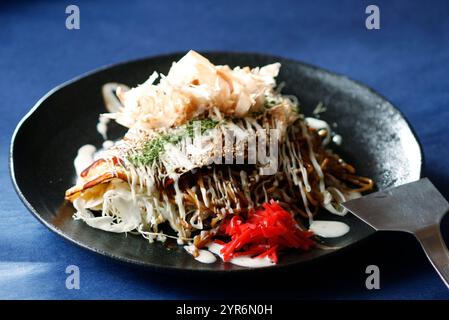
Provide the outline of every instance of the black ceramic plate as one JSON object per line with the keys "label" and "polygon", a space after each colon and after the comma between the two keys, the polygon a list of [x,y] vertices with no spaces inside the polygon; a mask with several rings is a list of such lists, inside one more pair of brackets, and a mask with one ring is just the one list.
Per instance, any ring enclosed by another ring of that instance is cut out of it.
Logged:
{"label": "black ceramic plate", "polygon": [[[56,88],[43,97],[18,125],[12,140],[10,165],[13,182],[20,197],[31,212],[45,225],[53,231],[76,244],[103,255],[131,263],[165,269],[212,271],[239,271],[248,269],[217,261],[213,264],[203,264],[196,261],[180,247],[157,243],[152,245],[139,236],[110,233],[91,228],[81,221],[72,220],[73,207],[64,202],[64,191],[73,184],[75,177],[73,161],[80,146],[88,143],[100,146],[102,141],[96,130],[96,125],[99,113],[105,112],[101,91],[102,85],[108,82],[118,82],[133,86],[144,82],[154,70],[166,74],[172,63],[180,58],[183,54],[174,54],[128,62],[99,70],[66,83]],[[343,144],[337,151],[358,169],[360,174],[371,177],[380,189],[416,180],[420,177],[422,164],[422,153],[418,142],[408,124],[399,111],[383,98],[368,88],[349,79],[306,64],[273,56],[242,53],[205,53],[214,64],[228,64],[232,66],[259,66],[278,61],[283,64],[277,81],[285,83],[284,93],[299,96],[303,114],[310,115],[319,101],[323,102],[328,111],[321,116],[331,124],[338,124],[336,130],[343,138]],[[328,250],[315,249],[308,252],[291,252],[282,256],[279,267],[302,263],[336,252],[371,235],[374,231],[351,215],[340,218],[351,226],[350,234],[328,243],[340,249]],[[112,129],[113,138],[119,138],[125,131],[117,126]],[[339,217],[324,214],[323,218],[335,220]]]}

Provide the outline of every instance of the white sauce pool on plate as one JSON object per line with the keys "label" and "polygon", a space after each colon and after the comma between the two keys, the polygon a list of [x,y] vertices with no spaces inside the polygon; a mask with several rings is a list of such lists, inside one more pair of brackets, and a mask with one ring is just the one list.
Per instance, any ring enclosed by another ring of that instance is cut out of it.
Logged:
{"label": "white sauce pool on plate", "polygon": [[350,229],[348,225],[342,222],[336,221],[330,221],[317,220],[313,221],[309,228],[309,230],[313,231],[317,235],[324,238],[333,238],[340,237],[348,233]]}
{"label": "white sauce pool on plate", "polygon": [[[193,258],[196,260],[203,263],[213,263],[217,260],[215,256],[209,251],[200,249],[199,251],[198,249],[198,256]],[[188,246],[184,246],[184,249],[188,252],[193,255],[195,250],[195,246],[194,245],[190,245]]]}
{"label": "white sauce pool on plate", "polygon": [[105,117],[100,116],[99,118],[99,122],[97,124],[97,130],[99,134],[101,134],[104,140],[107,140],[107,125],[109,122],[111,120]]}
{"label": "white sauce pool on plate", "polygon": [[239,266],[253,268],[266,267],[276,264],[267,257],[261,258],[255,258],[247,256],[240,256],[230,260],[230,263],[234,264]]}
{"label": "white sauce pool on plate", "polygon": [[[254,268],[267,267],[276,264],[267,257],[261,258],[255,258],[247,256],[240,256],[242,257],[237,257],[230,260],[229,262],[236,265],[246,267]],[[222,253],[221,255],[220,251],[223,247],[223,246],[214,242],[211,242],[208,246],[210,252],[214,253],[222,258]]]}
{"label": "white sauce pool on plate", "polygon": [[105,140],[102,145],[102,147],[105,151],[106,150],[112,147],[113,145],[114,147],[114,142],[110,140]]}
{"label": "white sauce pool on plate", "polygon": [[306,117],[305,120],[307,125],[312,128],[317,129],[315,130],[325,129],[329,130],[329,125],[326,121],[319,119],[311,117]]}
{"label": "white sauce pool on plate", "polygon": [[329,125],[326,121],[311,117],[306,117],[305,119],[306,125],[318,131],[321,130],[326,130],[327,134],[323,141],[323,145],[327,145],[330,142],[332,131]]}
{"label": "white sauce pool on plate", "polygon": [[88,167],[90,165],[91,165],[94,160],[94,155],[96,151],[96,147],[92,145],[88,144],[85,145],[79,148],[76,158],[74,160],[74,165],[76,172],[77,176],[79,177],[82,171]]}
{"label": "white sauce pool on plate", "polygon": [[342,144],[342,139],[341,135],[336,134],[336,136],[335,134],[332,138],[333,143],[334,143],[339,146]]}

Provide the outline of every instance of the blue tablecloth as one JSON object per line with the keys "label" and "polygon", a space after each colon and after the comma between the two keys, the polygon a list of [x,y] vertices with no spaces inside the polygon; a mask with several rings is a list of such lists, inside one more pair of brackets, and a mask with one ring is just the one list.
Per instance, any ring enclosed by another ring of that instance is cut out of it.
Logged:
{"label": "blue tablecloth", "polygon": [[[54,86],[75,76],[103,65],[144,56],[183,50],[231,50],[269,53],[305,61],[349,76],[369,85],[391,100],[409,119],[423,144],[427,163],[426,173],[445,195],[449,197],[449,74],[449,1],[374,1],[380,7],[381,29],[368,31],[365,27],[365,9],[372,1],[170,1],[73,1],[79,6],[81,14],[81,30],[67,30],[65,26],[67,1],[0,1],[0,298],[9,299],[37,298],[41,299],[104,298],[130,299],[231,298],[285,298],[390,299],[417,298],[432,299],[449,298],[449,294],[412,237],[401,234],[378,234],[356,248],[318,264],[285,274],[274,282],[263,275],[257,280],[219,281],[215,282],[167,276],[116,263],[69,244],[48,230],[29,214],[14,192],[8,173],[8,149],[13,128],[39,98]],[[381,290],[367,290],[365,286],[365,267],[371,264],[379,265]],[[66,265],[79,265],[81,275],[80,290],[66,290]],[[447,218],[442,229],[449,236]]]}

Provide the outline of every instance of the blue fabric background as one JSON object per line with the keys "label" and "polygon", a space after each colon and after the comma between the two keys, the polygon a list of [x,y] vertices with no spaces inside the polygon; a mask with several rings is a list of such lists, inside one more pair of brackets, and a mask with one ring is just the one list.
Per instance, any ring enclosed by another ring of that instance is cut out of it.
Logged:
{"label": "blue fabric background", "polygon": [[[376,89],[403,111],[414,127],[423,145],[427,162],[427,174],[445,195],[449,197],[449,131],[449,1],[374,1],[381,9],[381,30],[369,32],[365,27],[365,9],[372,1],[180,1],[78,1],[72,1],[81,9],[81,30],[68,31],[65,27],[65,7],[71,3],[64,1],[0,1],[0,298],[9,299],[102,298],[133,299],[225,298],[281,298],[402,299],[406,298],[447,299],[449,295],[413,238],[402,234],[378,234],[354,249],[312,267],[285,274],[275,281],[262,276],[257,280],[215,282],[170,277],[112,262],[65,242],[48,230],[29,214],[14,192],[8,173],[8,150],[12,132],[18,122],[40,97],[53,87],[77,75],[103,65],[140,57],[183,50],[234,50],[270,53],[301,60],[350,76]],[[381,272],[381,290],[365,290],[365,267],[370,264],[379,265]],[[65,289],[65,267],[71,263],[81,268],[81,290]],[[444,235],[449,235],[447,218],[443,227]]]}

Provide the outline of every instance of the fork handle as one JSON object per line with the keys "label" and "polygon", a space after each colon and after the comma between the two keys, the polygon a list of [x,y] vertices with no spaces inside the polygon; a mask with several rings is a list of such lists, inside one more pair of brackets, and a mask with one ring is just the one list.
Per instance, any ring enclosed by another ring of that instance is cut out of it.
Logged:
{"label": "fork handle", "polygon": [[449,290],[449,252],[446,246],[441,233],[439,224],[433,224],[414,232],[428,258],[445,284]]}

